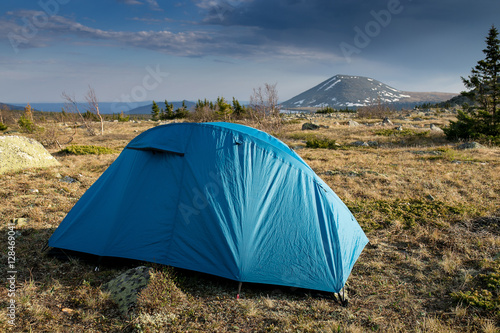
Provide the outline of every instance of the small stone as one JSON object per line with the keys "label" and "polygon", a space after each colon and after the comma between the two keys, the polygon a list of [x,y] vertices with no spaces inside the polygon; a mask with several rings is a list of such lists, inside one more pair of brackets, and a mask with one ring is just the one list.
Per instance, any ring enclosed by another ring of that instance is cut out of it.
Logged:
{"label": "small stone", "polygon": [[67,176],[64,177],[59,181],[69,183],[73,183],[77,182],[77,180],[71,177]]}
{"label": "small stone", "polygon": [[385,117],[382,122],[382,125],[385,126],[391,126],[393,125],[392,121],[390,121],[388,117]]}
{"label": "small stone", "polygon": [[401,126],[399,126],[394,129],[398,131],[403,131],[403,127]]}
{"label": "small stone", "polygon": [[354,141],[356,142],[352,142],[351,145],[356,146],[368,147],[369,145],[369,144],[363,141]]}
{"label": "small stone", "polygon": [[16,218],[11,221],[18,227],[22,227],[27,226],[30,220],[29,218]]}
{"label": "small stone", "polygon": [[431,201],[434,201],[436,199],[431,195],[429,193],[429,196],[428,194],[426,198]]}
{"label": "small stone", "polygon": [[361,126],[358,122],[351,120],[349,120],[348,125],[349,126],[354,127]]}
{"label": "small stone", "polygon": [[444,132],[441,128],[433,124],[430,125],[430,130],[433,131],[440,132]]}
{"label": "small stone", "polygon": [[73,314],[75,311],[75,310],[68,308],[62,308],[61,311],[66,314],[69,315]]}
{"label": "small stone", "polygon": [[39,193],[39,190],[37,189],[30,189],[29,192],[32,193]]}

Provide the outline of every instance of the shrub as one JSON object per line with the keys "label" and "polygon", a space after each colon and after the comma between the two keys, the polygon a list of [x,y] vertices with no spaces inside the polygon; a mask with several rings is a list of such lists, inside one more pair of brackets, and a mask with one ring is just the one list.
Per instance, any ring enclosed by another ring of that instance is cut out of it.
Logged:
{"label": "shrub", "polygon": [[3,131],[7,130],[8,126],[7,126],[0,122],[0,131]]}
{"label": "shrub", "polygon": [[129,115],[125,116],[124,115],[123,110],[119,116],[118,114],[118,121],[121,122],[128,122],[130,120],[130,116]]}
{"label": "shrub", "polygon": [[23,132],[32,133],[34,133],[35,132],[37,127],[36,126],[33,121],[24,115],[23,115],[19,118],[18,123],[18,124],[20,128]]}
{"label": "shrub", "polygon": [[325,107],[316,111],[317,114],[322,114],[341,113],[356,113],[357,111],[353,109],[350,109],[346,107],[345,109],[340,109],[338,110],[333,108],[329,106]]}
{"label": "shrub", "polygon": [[104,147],[88,145],[71,145],[60,151],[60,153],[75,155],[87,155],[92,154],[96,155],[107,154],[111,154],[116,153],[116,151],[112,149]]}

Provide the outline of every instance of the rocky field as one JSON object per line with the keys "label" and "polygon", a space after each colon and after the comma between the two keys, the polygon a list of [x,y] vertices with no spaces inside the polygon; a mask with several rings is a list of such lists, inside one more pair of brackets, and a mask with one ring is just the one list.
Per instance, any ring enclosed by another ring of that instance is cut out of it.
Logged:
{"label": "rocky field", "polygon": [[[109,260],[101,263],[97,272],[94,260],[60,254],[54,257],[44,246],[52,233],[73,205],[114,160],[129,141],[142,132],[159,124],[151,121],[105,122],[103,135],[89,136],[85,128],[63,123],[46,123],[44,134],[4,133],[38,139],[59,163],[45,168],[26,168],[8,171],[0,168],[0,201],[2,260],[4,268],[0,274],[6,288],[0,289],[0,330],[8,332],[342,332],[498,332],[500,328],[500,148],[491,146],[447,141],[441,129],[454,117],[452,113],[430,111],[426,113],[395,114],[385,119],[360,119],[351,114],[317,115],[288,115],[282,127],[274,127],[270,132],[294,149],[329,185],[350,208],[370,240],[353,269],[346,289],[350,304],[343,308],[330,294],[272,286],[244,284],[240,299],[236,299],[237,282],[149,263]],[[128,286],[127,271],[140,275],[140,291],[120,296],[118,291]]]}

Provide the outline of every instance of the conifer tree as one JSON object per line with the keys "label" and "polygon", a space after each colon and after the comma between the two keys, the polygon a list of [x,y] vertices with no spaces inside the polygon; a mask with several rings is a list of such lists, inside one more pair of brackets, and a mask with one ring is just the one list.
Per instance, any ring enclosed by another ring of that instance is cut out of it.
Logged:
{"label": "conifer tree", "polygon": [[232,103],[233,107],[233,111],[236,116],[239,117],[243,116],[245,113],[246,112],[245,107],[240,104],[238,100],[233,97],[233,101]]}
{"label": "conifer tree", "polygon": [[169,104],[167,100],[165,100],[165,119],[174,119],[175,117],[174,111],[173,108],[173,104]]}
{"label": "conifer tree", "polygon": [[485,55],[485,59],[478,61],[477,65],[471,70],[471,74],[466,78],[461,77],[465,87],[471,90],[461,94],[468,97],[476,103],[471,106],[465,106],[463,111],[459,111],[457,117],[457,121],[452,121],[449,127],[444,130],[449,139],[455,139],[459,138],[466,139],[487,139],[495,141],[499,141],[500,133],[500,118],[499,114],[500,100],[500,43],[498,30],[492,26],[486,39],[487,47],[482,51]]}
{"label": "conifer tree", "polygon": [[156,121],[160,119],[160,110],[158,106],[154,100],[153,99],[152,112],[152,118],[155,122]]}

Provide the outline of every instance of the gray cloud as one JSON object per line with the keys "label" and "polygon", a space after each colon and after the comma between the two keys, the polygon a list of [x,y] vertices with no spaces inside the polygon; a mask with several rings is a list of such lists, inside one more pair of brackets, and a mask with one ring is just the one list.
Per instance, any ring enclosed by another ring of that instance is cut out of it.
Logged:
{"label": "gray cloud", "polygon": [[67,43],[78,43],[83,39],[111,41],[118,44],[153,50],[176,56],[199,57],[212,55],[245,58],[251,57],[265,59],[270,57],[279,58],[293,58],[314,61],[323,61],[327,59],[332,59],[332,55],[324,52],[300,49],[293,46],[281,43],[272,43],[267,36],[261,35],[251,27],[227,29],[223,28],[216,31],[204,31],[200,30],[178,32],[174,33],[166,30],[154,31],[123,31],[103,30],[85,25],[63,16],[55,15],[50,18],[30,36],[24,37],[26,28],[22,23],[30,20],[38,15],[43,15],[42,11],[23,10],[9,13],[9,20],[0,20],[0,34],[14,34],[19,36],[18,48],[42,47],[63,41]]}
{"label": "gray cloud", "polygon": [[[82,38],[88,39],[113,41],[118,43],[136,47],[157,50],[173,55],[186,56],[202,56],[204,53],[204,45],[208,44],[212,41],[212,37],[208,33],[201,31],[192,31],[175,33],[168,31],[141,31],[135,32],[104,30],[90,27],[62,16],[54,15],[39,25],[32,24],[33,18],[44,15],[41,11],[24,10],[9,13],[10,19],[4,19],[0,20],[0,34],[13,37],[18,48],[39,47],[43,47],[52,43],[56,43],[61,41],[60,36],[74,35],[78,38],[71,41],[76,42]],[[27,26],[26,22],[31,22]]]}
{"label": "gray cloud", "polygon": [[[149,49],[177,56],[198,57],[212,55],[237,58],[274,59],[299,59],[333,65],[346,62],[340,46],[342,42],[357,47],[358,51],[351,55],[355,58],[362,58],[370,60],[403,64],[411,57],[415,67],[419,63],[423,66],[441,45],[440,54],[457,51],[460,43],[467,43],[463,36],[472,36],[472,31],[478,30],[479,36],[484,36],[492,23],[499,25],[500,2],[488,0],[478,0],[473,3],[468,0],[374,0],[369,2],[346,0],[193,0],[200,12],[201,18],[196,22],[184,22],[181,26],[185,31],[175,32],[166,30],[134,31],[104,30],[85,25],[63,16],[53,16],[38,32],[36,38],[30,38],[20,43],[18,47],[42,47],[60,41],[59,36],[68,36],[64,42],[76,42],[75,38],[111,41],[118,44]],[[36,11],[15,11],[0,19],[0,34],[5,36],[9,33],[22,36],[26,29],[22,20],[41,13]],[[364,31],[369,24],[377,20],[374,16],[386,12],[391,5],[399,7],[397,14],[391,14],[390,20],[362,47],[356,44],[356,28]],[[157,0],[116,0],[128,5],[146,5],[153,9],[160,9]],[[148,19],[157,23],[162,22],[157,17]],[[132,20],[148,21],[137,17]],[[477,43],[483,43],[481,38]]]}
{"label": "gray cloud", "polygon": [[198,0],[197,5],[203,12],[203,24],[225,27],[245,27],[255,32],[254,40],[266,40],[270,46],[276,44],[307,50],[307,49],[343,55],[339,46],[342,42],[354,45],[357,26],[364,34],[366,27],[375,27],[370,22],[378,23],[375,17],[383,12],[387,13],[389,9],[398,8],[390,16],[388,24],[379,28],[370,39],[370,43],[359,52],[362,57],[381,56],[407,46],[413,52],[417,51],[413,45],[417,41],[424,52],[427,42],[430,48],[437,46],[432,42],[437,37],[442,41],[443,49],[453,47],[450,41],[456,42],[457,36],[469,36],[472,30],[484,35],[487,33],[487,28],[493,24],[500,26],[500,1],[480,0],[472,2],[468,0],[381,0],[363,1],[341,0],[242,0],[238,1],[218,0]]}

